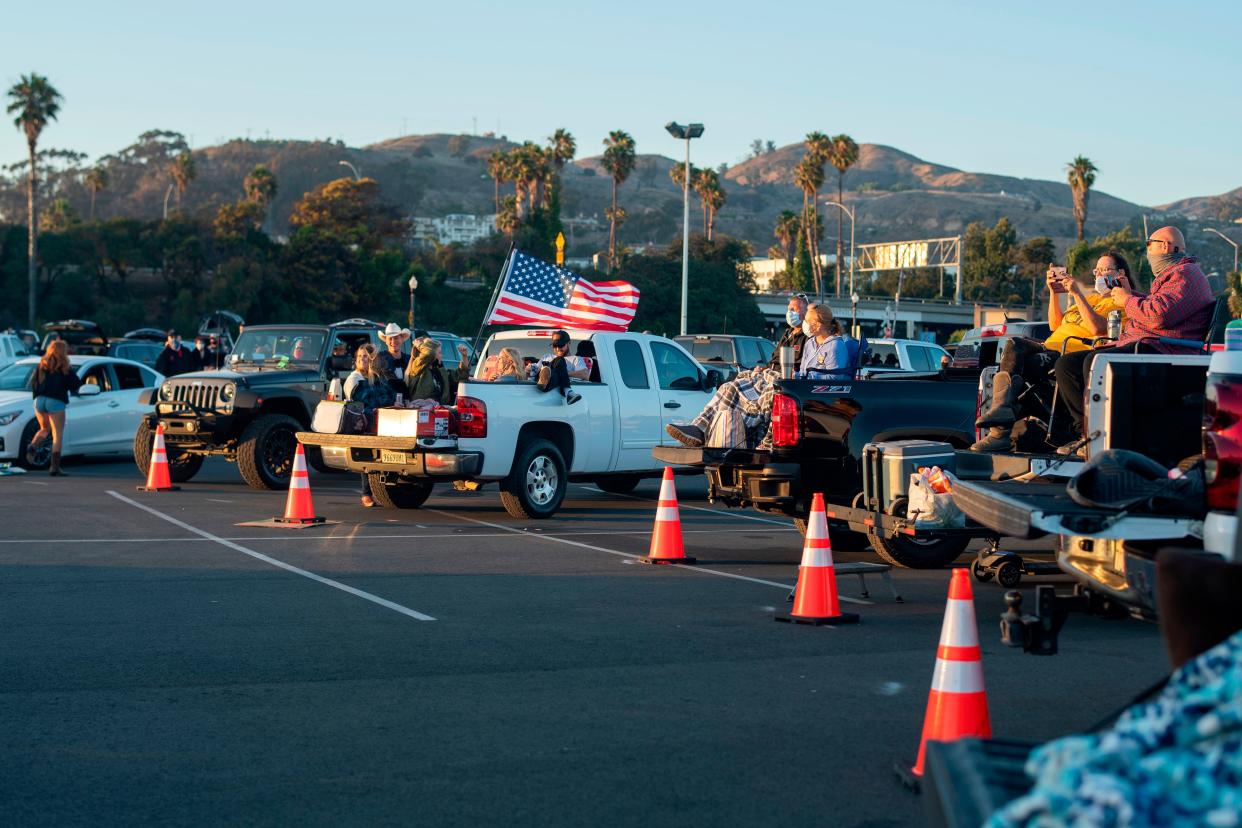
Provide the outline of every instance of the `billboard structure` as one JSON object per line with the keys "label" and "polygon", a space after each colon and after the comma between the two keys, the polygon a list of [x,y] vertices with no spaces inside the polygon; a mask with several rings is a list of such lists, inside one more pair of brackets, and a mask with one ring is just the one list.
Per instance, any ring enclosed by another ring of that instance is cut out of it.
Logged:
{"label": "billboard structure", "polygon": [[[954,304],[961,304],[962,295],[961,236],[898,242],[871,243],[858,246],[857,267],[858,271],[902,271],[932,267],[940,269],[942,297],[946,269],[953,268],[955,272]],[[895,298],[899,303],[902,277],[899,272],[898,290]]]}

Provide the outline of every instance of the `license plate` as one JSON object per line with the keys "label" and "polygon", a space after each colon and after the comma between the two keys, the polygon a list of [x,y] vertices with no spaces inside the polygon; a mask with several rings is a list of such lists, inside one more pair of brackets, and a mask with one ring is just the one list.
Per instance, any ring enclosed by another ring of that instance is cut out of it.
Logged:
{"label": "license plate", "polygon": [[401,464],[406,464],[409,458],[407,453],[400,451],[381,449],[380,454],[380,460],[382,463]]}

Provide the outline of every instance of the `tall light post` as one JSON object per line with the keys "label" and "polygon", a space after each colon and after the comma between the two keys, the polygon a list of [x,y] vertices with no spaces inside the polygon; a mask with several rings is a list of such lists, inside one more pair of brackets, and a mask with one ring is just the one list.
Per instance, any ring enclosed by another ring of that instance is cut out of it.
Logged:
{"label": "tall light post", "polygon": [[412,275],[408,281],[410,299],[409,312],[409,318],[408,325],[412,328],[414,327],[415,313],[415,292],[418,285],[417,277]]}
{"label": "tall light post", "polygon": [[852,310],[851,336],[858,338],[857,307],[861,297],[855,292],[851,294]]}
{"label": "tall light post", "polygon": [[[849,283],[851,295],[855,295],[855,213],[843,204],[832,200],[825,200],[825,205],[836,207],[840,209],[849,217],[851,224],[850,253],[851,263],[850,261]],[[836,265],[839,273],[840,264],[838,261]],[[822,279],[821,281],[821,294],[822,292]],[[855,298],[855,305],[857,301]]]}
{"label": "tall light post", "polygon": [[1234,248],[1234,259],[1233,272],[1237,272],[1239,268],[1239,243],[1235,242],[1221,232],[1212,228],[1203,228],[1204,231],[1213,233],[1222,238]]}
{"label": "tall light post", "polygon": [[348,167],[352,171],[355,181],[360,181],[360,175],[359,171],[353,164],[346,160],[338,161],[340,165]]}
{"label": "tall light post", "polygon": [[686,142],[686,149],[683,188],[683,247],[681,309],[680,333],[684,336],[687,332],[688,318],[688,267],[689,245],[689,209],[690,167],[690,140],[701,136],[704,131],[704,124],[694,123],[683,126],[675,122],[669,122],[664,126],[671,136]]}

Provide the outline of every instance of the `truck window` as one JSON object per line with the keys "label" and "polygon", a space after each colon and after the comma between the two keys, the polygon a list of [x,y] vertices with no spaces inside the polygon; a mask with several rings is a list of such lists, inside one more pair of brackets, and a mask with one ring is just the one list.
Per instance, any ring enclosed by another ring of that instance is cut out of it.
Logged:
{"label": "truck window", "polygon": [[658,381],[662,390],[688,390],[700,387],[700,374],[697,364],[671,345],[659,342],[651,342],[651,349]]}
{"label": "truck window", "polygon": [[615,350],[618,369],[623,382],[626,387],[634,389],[649,389],[649,383],[645,364],[639,343],[634,340],[623,339],[615,341]]}
{"label": "truck window", "polygon": [[142,369],[135,365],[131,365],[123,363],[113,363],[113,368],[121,390],[136,389],[146,387],[142,374]]}
{"label": "truck window", "polygon": [[907,346],[906,350],[909,359],[911,371],[922,372],[934,370],[931,366],[927,349],[917,346]]}
{"label": "truck window", "polygon": [[733,363],[735,359],[733,344],[729,339],[710,339],[704,340],[696,339],[692,341],[681,341],[682,345],[693,354],[694,358],[700,361],[709,361],[725,363]]}

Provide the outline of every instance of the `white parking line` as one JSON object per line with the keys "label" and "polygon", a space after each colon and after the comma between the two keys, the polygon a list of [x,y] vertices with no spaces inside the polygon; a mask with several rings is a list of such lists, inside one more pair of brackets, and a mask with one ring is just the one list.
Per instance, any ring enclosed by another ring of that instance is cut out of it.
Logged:
{"label": "white parking line", "polygon": [[[727,517],[761,522],[778,525],[790,530],[795,530],[791,522],[760,517],[721,509],[693,506],[679,502],[679,509],[687,509],[706,512]],[[581,484],[570,484],[613,496],[617,496],[652,503],[656,502],[656,498],[648,498],[635,495],[604,492],[593,485]]]}
{"label": "white parking line", "polygon": [[[563,537],[523,531],[515,528],[435,509],[428,509],[424,507],[424,511],[432,512],[526,537],[542,539],[635,560],[643,560],[644,556],[570,540]],[[787,591],[793,589],[793,585],[745,576],[695,565],[672,564],[680,569],[776,587]],[[839,600],[859,604],[870,605],[874,602],[839,595]]]}
{"label": "white parking line", "polygon": [[197,528],[177,519],[122,495],[110,489],[106,494],[201,537],[271,565],[342,591],[420,621],[435,621],[433,617],[372,594],[283,562]]}

